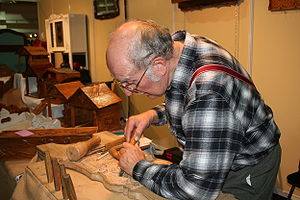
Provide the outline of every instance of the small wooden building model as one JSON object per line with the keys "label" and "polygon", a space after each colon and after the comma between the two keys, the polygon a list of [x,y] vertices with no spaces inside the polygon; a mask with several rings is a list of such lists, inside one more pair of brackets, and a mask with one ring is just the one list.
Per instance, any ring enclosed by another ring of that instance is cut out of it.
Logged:
{"label": "small wooden building model", "polygon": [[50,81],[55,83],[70,82],[76,80],[80,80],[80,72],[73,70],[72,70],[69,68],[51,68],[47,69],[43,76],[43,77],[46,81]]}
{"label": "small wooden building model", "polygon": [[66,111],[68,110],[67,106],[68,108],[67,102],[69,98],[70,97],[76,92],[78,88],[84,87],[84,85],[79,81],[74,81],[72,82],[56,84],[54,86],[49,92],[46,98],[46,100],[48,107],[48,114],[51,118],[52,117],[51,106],[51,104],[64,104],[65,110]]}
{"label": "small wooden building model", "polygon": [[69,126],[75,126],[79,125],[84,126],[98,126],[98,131],[107,130],[116,130],[120,128],[120,111],[121,107],[119,102],[123,101],[115,93],[111,91],[105,83],[99,83],[89,86],[81,87],[69,98],[68,103],[70,111],[70,115],[64,117],[69,119],[65,120],[71,122]]}
{"label": "small wooden building model", "polygon": [[36,77],[37,81],[37,89],[38,87],[37,96],[38,98],[44,97],[44,89],[42,81],[42,77],[44,73],[45,73],[47,69],[52,67],[52,65],[49,61],[48,54],[46,50],[43,47],[25,46],[16,51],[19,56],[19,60],[20,60],[20,56],[26,56],[26,69],[23,75],[26,79],[26,94],[29,95],[29,82],[28,78],[31,77]]}
{"label": "small wooden building model", "polygon": [[80,79],[80,72],[72,70],[69,68],[48,68],[44,74],[43,75],[43,83],[45,92],[45,96],[49,95],[47,93],[51,91],[53,88],[55,84],[70,82],[75,81],[79,81]]}

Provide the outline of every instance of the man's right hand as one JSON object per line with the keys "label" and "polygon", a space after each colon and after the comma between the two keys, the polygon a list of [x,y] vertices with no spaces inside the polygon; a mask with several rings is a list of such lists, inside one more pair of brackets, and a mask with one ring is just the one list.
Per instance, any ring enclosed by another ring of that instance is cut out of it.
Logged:
{"label": "man's right hand", "polygon": [[[129,117],[129,118],[126,123],[125,130],[124,129],[125,133],[126,141],[129,142],[131,137],[136,137],[135,138],[135,139],[137,142],[140,138],[144,130],[149,127],[151,123],[153,123],[158,122],[158,118],[157,114],[155,110],[149,110],[140,114]],[[132,131],[135,129],[135,132]],[[136,134],[133,136],[132,135],[132,134]]]}

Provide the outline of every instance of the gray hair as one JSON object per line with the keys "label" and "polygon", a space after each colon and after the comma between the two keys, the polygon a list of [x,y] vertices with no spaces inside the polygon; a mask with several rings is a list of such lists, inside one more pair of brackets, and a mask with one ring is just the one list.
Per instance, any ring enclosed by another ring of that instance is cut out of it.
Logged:
{"label": "gray hair", "polygon": [[135,20],[139,25],[137,36],[130,48],[128,52],[128,57],[135,66],[140,69],[144,69],[149,66],[152,60],[153,59],[160,56],[168,60],[172,58],[173,54],[173,42],[168,28],[157,24],[151,20]]}

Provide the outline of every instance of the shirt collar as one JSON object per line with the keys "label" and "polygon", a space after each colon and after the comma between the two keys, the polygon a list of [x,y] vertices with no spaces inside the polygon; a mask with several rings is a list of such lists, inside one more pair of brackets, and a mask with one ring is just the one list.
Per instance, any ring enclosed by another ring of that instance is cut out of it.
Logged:
{"label": "shirt collar", "polygon": [[172,39],[175,41],[180,41],[184,43],[184,46],[178,63],[174,73],[172,81],[167,90],[171,89],[172,88],[176,88],[180,90],[185,91],[188,89],[190,80],[192,75],[196,69],[194,62],[194,61],[196,57],[197,44],[193,36],[187,32],[185,31],[177,31],[172,35]]}

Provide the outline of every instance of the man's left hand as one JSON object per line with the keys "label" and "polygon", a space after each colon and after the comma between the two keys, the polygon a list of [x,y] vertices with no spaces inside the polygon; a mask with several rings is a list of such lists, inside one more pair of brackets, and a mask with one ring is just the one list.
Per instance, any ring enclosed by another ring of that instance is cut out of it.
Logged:
{"label": "man's left hand", "polygon": [[145,160],[145,156],[142,150],[137,146],[135,146],[129,143],[125,142],[124,144],[123,142],[123,147],[120,151],[120,153],[119,166],[128,174],[132,176],[133,169],[137,162],[138,162],[141,160]]}

